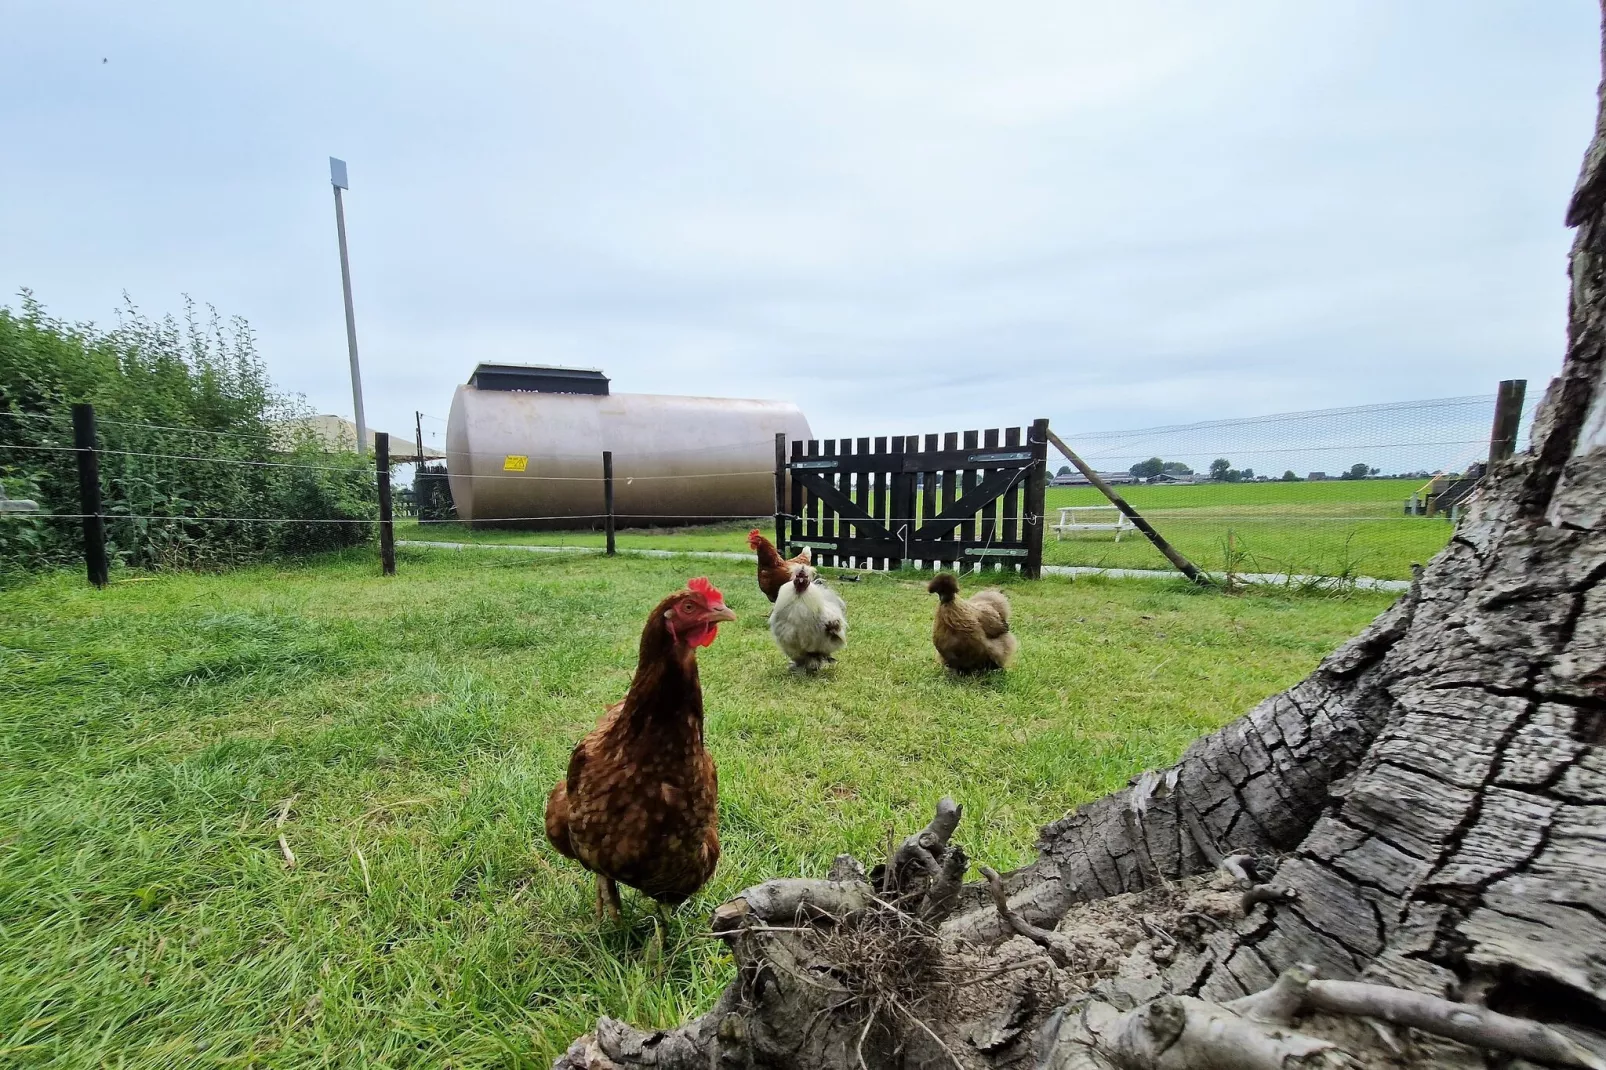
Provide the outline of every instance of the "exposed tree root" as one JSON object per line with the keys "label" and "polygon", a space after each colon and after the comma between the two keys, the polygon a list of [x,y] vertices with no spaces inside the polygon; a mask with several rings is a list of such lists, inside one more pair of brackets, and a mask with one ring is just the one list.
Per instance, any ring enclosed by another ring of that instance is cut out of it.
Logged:
{"label": "exposed tree root", "polygon": [[1006,921],[1014,932],[1029,939],[1045,949],[1059,966],[1068,967],[1073,964],[1075,956],[1075,946],[1056,933],[1031,924],[1009,905],[1002,880],[996,871],[983,865],[980,870],[988,884],[989,890],[1000,916]]}
{"label": "exposed tree root", "polygon": [[1240,903],[1243,913],[1247,916],[1259,903],[1274,903],[1291,902],[1298,899],[1298,893],[1295,889],[1267,883],[1250,886],[1243,894]]}
{"label": "exposed tree root", "polygon": [[[1040,1041],[1046,1070],[1119,1067],[1123,1070],[1160,1070],[1206,1068],[1261,1070],[1362,1065],[1359,1057],[1327,1039],[1292,1030],[1294,1018],[1310,1013],[1365,1018],[1408,1027],[1474,1047],[1562,1066],[1606,1070],[1606,1060],[1546,1025],[1407,990],[1369,983],[1314,979],[1314,967],[1300,966],[1284,971],[1270,988],[1227,1004],[1168,994],[1124,1011],[1104,1001],[1087,1000],[1076,1014],[1068,1009],[1048,1022]],[[1397,1052],[1398,1043],[1383,1029],[1381,1040]]]}

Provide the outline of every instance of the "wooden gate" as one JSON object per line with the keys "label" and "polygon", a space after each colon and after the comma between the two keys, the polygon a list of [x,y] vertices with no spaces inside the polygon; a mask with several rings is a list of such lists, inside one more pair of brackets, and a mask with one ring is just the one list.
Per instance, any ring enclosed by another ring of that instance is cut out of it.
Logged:
{"label": "wooden gate", "polygon": [[818,565],[877,569],[957,567],[961,571],[1015,569],[1034,579],[1041,573],[1049,421],[1040,418],[1029,427],[946,433],[889,437],[796,441],[776,436],[777,544],[787,556],[809,546]]}

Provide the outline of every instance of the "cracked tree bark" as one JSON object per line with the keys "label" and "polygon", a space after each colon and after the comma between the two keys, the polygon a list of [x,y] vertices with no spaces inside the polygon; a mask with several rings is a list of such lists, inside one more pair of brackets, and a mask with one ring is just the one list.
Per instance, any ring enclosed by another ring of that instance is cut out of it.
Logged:
{"label": "cracked tree bark", "polygon": [[[874,874],[841,859],[827,882],[783,882],[755,890],[720,913],[740,976],[710,1014],[672,1033],[645,1034],[607,1019],[559,1060],[560,1068],[789,1066],[815,1070],[926,1065],[1139,1067],[1225,1065],[1203,1037],[1237,1036],[1239,1066],[1535,1066],[1408,1025],[1389,1024],[1312,999],[1296,1021],[1265,1024],[1243,1012],[1290,970],[1387,986],[1498,1016],[1548,1023],[1590,1063],[1606,1051],[1606,82],[1600,120],[1565,220],[1578,230],[1570,257],[1569,343],[1563,366],[1541,403],[1530,450],[1495,469],[1449,546],[1418,573],[1409,593],[1302,682],[1190,747],[1173,767],[1142,773],[1127,787],[1042,829],[1036,862],[991,884],[950,885],[963,859],[942,814]],[[1099,952],[1099,925],[1128,937]],[[864,967],[892,958],[902,972]]]}

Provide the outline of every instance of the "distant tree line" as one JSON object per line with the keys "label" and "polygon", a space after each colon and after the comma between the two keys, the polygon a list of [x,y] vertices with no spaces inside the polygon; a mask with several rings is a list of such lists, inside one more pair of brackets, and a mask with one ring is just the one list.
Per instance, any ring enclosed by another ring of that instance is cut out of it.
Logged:
{"label": "distant tree line", "polygon": [[[1178,461],[1168,461],[1156,456],[1132,465],[1128,471],[1136,479],[1151,480],[1160,475],[1184,476],[1193,474],[1193,470],[1188,464]],[[1209,465],[1208,474],[1211,481],[1231,483],[1259,480],[1253,468],[1235,469],[1227,458],[1217,458]],[[1359,480],[1379,476],[1380,468],[1359,462],[1337,475],[1340,480]],[[1278,479],[1283,482],[1297,482],[1305,479],[1289,469]],[[1393,478],[1427,477],[1430,473],[1424,471],[1405,473]],[[1066,465],[1060,467],[1056,474],[1061,476],[1073,474],[1073,469]]]}
{"label": "distant tree line", "polygon": [[1157,456],[1130,466],[1129,473],[1139,479],[1149,479],[1162,474],[1183,475],[1193,474],[1191,467],[1180,461],[1164,461]]}

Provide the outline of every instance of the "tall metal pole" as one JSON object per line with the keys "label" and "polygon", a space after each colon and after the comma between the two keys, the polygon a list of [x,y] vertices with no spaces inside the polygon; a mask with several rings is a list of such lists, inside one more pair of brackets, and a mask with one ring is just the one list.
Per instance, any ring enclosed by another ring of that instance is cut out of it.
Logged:
{"label": "tall metal pole", "polygon": [[359,362],[342,195],[342,189],[349,189],[346,162],[330,157],[331,181],[334,195],[348,346],[353,395],[357,442],[356,446],[359,456],[366,453],[366,427]]}

